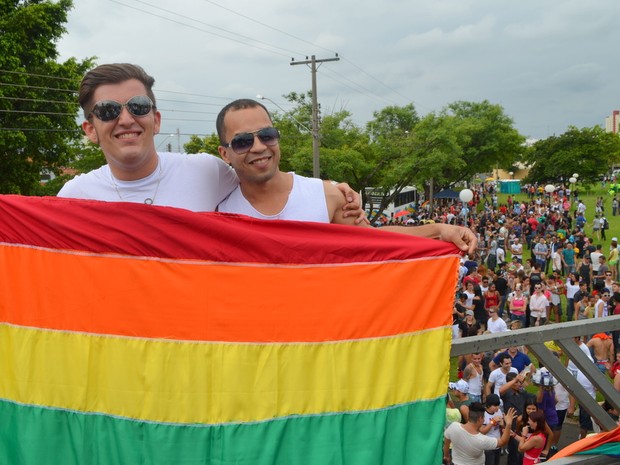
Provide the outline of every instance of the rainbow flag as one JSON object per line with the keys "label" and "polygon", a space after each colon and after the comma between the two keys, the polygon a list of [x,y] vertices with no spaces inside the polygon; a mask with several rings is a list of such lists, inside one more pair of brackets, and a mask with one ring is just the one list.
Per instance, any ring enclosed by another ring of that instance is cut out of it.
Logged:
{"label": "rainbow flag", "polygon": [[549,460],[550,461],[576,455],[596,455],[620,458],[620,426],[611,431],[593,434],[571,444],[562,449]]}
{"label": "rainbow flag", "polygon": [[0,463],[13,465],[210,464],[283,464],[440,464],[448,379],[452,305],[459,257],[453,244],[360,228],[297,222],[261,221],[245,217],[133,204],[0,195]]}

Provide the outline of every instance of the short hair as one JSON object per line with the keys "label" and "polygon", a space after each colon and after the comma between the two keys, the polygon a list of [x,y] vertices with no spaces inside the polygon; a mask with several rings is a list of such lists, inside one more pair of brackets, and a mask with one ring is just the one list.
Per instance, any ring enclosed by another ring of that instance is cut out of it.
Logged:
{"label": "short hair", "polygon": [[501,402],[500,401],[500,397],[496,394],[489,394],[486,398],[486,406],[487,408],[493,406],[499,406]]}
{"label": "short hair", "polygon": [[506,376],[506,382],[509,382],[513,380],[518,376],[517,373],[510,371],[512,372],[507,373]]}
{"label": "short hair", "polygon": [[484,418],[485,408],[482,403],[478,402],[474,402],[469,405],[469,422],[474,423],[478,422],[480,418]]}
{"label": "short hair", "polygon": [[146,73],[143,68],[135,64],[123,63],[115,63],[101,65],[87,72],[83,78],[80,85],[78,97],[79,104],[84,111],[85,118],[88,119],[95,102],[93,102],[93,96],[97,88],[102,85],[109,84],[118,84],[133,79],[140,81],[144,86],[148,95],[155,107],[156,101],[152,88],[156,79]]}
{"label": "short hair", "polygon": [[498,361],[500,365],[503,365],[503,362],[507,359],[508,359],[512,361],[512,359],[509,354],[505,353],[501,353],[498,357]]}
{"label": "short hair", "polygon": [[271,122],[271,115],[264,105],[252,99],[237,99],[223,107],[220,111],[216,119],[216,129],[221,143],[224,144],[226,143],[224,131],[225,133],[224,120],[226,115],[229,111],[233,111],[251,108],[255,108],[260,107],[266,112]]}

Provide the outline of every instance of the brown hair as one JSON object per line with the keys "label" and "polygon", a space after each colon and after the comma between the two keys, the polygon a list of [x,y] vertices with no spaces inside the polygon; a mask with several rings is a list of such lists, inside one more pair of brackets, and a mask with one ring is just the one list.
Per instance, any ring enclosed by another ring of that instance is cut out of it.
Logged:
{"label": "brown hair", "polygon": [[225,136],[224,118],[229,111],[242,110],[242,109],[255,108],[259,107],[265,110],[271,122],[271,116],[268,111],[266,107],[262,104],[254,100],[250,99],[238,99],[223,107],[219,113],[216,120],[216,129],[221,143],[224,144],[226,143]]}
{"label": "brown hair", "polygon": [[529,433],[536,433],[545,432],[545,428],[546,420],[544,412],[540,409],[539,409],[529,415],[529,419],[536,422],[536,429]]}
{"label": "brown hair", "polygon": [[143,68],[137,65],[126,63],[114,63],[101,65],[87,72],[81,82],[80,86],[78,99],[80,105],[84,111],[85,118],[88,119],[93,106],[95,102],[92,101],[94,93],[99,86],[107,84],[118,84],[133,79],[140,81],[146,88],[147,95],[152,101],[155,106],[156,102],[152,88],[156,79],[146,73]]}

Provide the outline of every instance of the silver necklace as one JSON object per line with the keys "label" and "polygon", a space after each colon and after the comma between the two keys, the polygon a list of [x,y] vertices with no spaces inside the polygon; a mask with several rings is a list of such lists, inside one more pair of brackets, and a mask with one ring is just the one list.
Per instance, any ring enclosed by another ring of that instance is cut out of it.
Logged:
{"label": "silver necklace", "polygon": [[[158,154],[158,176],[156,185],[155,190],[152,196],[144,199],[143,203],[149,205],[153,205],[155,201],[158,191],[160,183],[162,179],[163,169],[162,171],[161,161]],[[119,187],[116,182],[114,176],[110,169],[110,178],[116,192],[118,196],[121,201],[126,201],[121,195]]]}

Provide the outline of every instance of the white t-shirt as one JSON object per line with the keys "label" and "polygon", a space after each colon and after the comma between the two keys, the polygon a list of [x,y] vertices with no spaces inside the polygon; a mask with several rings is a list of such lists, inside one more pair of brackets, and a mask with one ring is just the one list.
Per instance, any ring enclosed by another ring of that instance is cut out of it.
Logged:
{"label": "white t-shirt", "polygon": [[501,318],[494,320],[490,318],[487,322],[487,328],[490,333],[494,333],[503,332],[508,330],[506,322]]}
{"label": "white t-shirt", "polygon": [[[506,375],[501,368],[497,368],[490,373],[489,377],[488,382],[494,385],[494,390],[493,392],[499,396],[500,394],[500,389],[506,382]],[[512,366],[509,371],[514,373],[518,375],[518,370]]]}
{"label": "white t-shirt", "polygon": [[[491,421],[491,420],[499,418],[503,418],[503,413],[499,409],[496,413],[491,414],[485,411],[484,418],[484,425],[488,425]],[[486,433],[487,436],[495,439],[499,440],[501,436],[500,426],[496,424],[496,425],[492,426],[488,433]]]}
{"label": "white t-shirt", "polygon": [[444,436],[452,442],[452,462],[459,465],[484,465],[485,461],[484,450],[492,450],[497,448],[498,440],[480,433],[474,435],[465,430],[461,424],[454,422],[444,431]]}
{"label": "white t-shirt", "polygon": [[122,181],[114,178],[107,164],[90,172],[79,175],[65,184],[57,196],[62,197],[118,202],[123,201],[127,202],[142,203],[148,198],[153,199],[153,205],[177,207],[193,211],[215,211],[217,205],[237,187],[238,181],[235,171],[220,159],[208,154],[184,154],[163,152],[159,154],[159,166],[150,176],[134,181]]}

